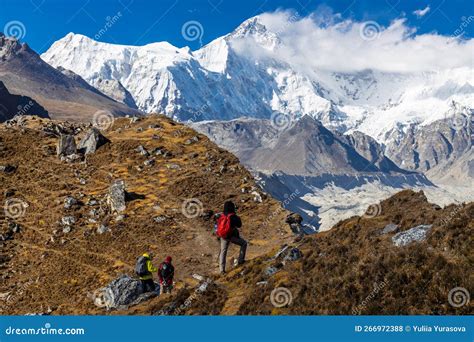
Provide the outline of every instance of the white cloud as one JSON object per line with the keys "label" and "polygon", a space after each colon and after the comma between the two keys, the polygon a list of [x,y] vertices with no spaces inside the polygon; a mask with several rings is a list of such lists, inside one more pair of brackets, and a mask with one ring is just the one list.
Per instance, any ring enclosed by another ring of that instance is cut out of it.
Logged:
{"label": "white cloud", "polygon": [[283,44],[276,48],[262,48],[261,44],[250,38],[234,42],[234,48],[242,53],[257,58],[271,57],[293,65],[298,68],[304,68],[306,72],[317,72],[317,70],[344,71],[359,71],[369,69],[391,72],[409,72],[441,70],[459,67],[469,67],[472,71],[474,56],[474,39],[459,39],[434,33],[426,34],[416,34],[416,29],[408,26],[406,19],[402,18],[395,20],[387,27],[381,26],[374,22],[359,22],[341,19],[339,15],[333,14],[326,18],[322,18],[317,13],[303,18],[287,11],[279,11],[272,13],[266,13],[260,16],[260,20],[269,31],[277,33],[278,38]]}
{"label": "white cloud", "polygon": [[415,15],[419,18],[420,18],[426,15],[431,9],[429,5],[426,8],[422,9],[415,10],[413,13]]}

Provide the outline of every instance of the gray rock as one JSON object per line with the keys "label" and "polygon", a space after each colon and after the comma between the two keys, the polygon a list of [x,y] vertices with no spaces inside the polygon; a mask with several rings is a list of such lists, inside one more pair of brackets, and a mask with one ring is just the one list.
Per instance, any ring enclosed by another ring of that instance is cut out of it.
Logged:
{"label": "gray rock", "polygon": [[75,153],[73,154],[72,154],[65,156],[64,155],[60,156],[61,161],[65,161],[69,163],[71,163],[78,160],[82,159],[82,156],[79,154]]}
{"label": "gray rock", "polygon": [[385,234],[390,233],[397,231],[399,227],[395,224],[394,223],[390,223],[386,225],[381,232],[381,234]]}
{"label": "gray rock", "polygon": [[166,221],[166,217],[162,216],[156,216],[158,217],[154,217],[153,219],[156,223],[160,223]]}
{"label": "gray rock", "polygon": [[63,216],[61,220],[62,225],[66,226],[70,226],[76,223],[76,220],[74,216]]}
{"label": "gray rock", "polygon": [[169,169],[173,169],[178,170],[182,168],[177,164],[168,164],[165,166]]}
{"label": "gray rock", "polygon": [[14,222],[9,222],[8,227],[8,231],[12,233],[19,233],[21,230],[21,226],[18,224]]}
{"label": "gray rock", "polygon": [[99,234],[103,234],[110,231],[110,228],[102,224],[97,228],[97,233]]}
{"label": "gray rock", "polygon": [[136,151],[142,155],[147,156],[149,155],[149,153],[144,146],[140,145],[136,148]]}
{"label": "gray rock", "polygon": [[425,240],[428,232],[432,227],[432,225],[420,225],[410,229],[396,234],[392,237],[392,241],[395,246],[400,247],[408,245],[413,242],[420,242]]}
{"label": "gray rock", "polygon": [[0,165],[0,172],[9,173],[11,173],[15,171],[17,167],[10,165],[6,164],[8,165]]}
{"label": "gray rock", "polygon": [[87,155],[88,154],[95,153],[97,149],[108,142],[110,141],[104,136],[101,133],[97,128],[91,128],[85,135],[80,142],[78,146],[79,150],[83,153]]}
{"label": "gray rock", "polygon": [[60,156],[67,156],[71,155],[76,154],[77,151],[75,139],[73,135],[65,134],[64,134],[60,136],[57,146],[57,155]]}
{"label": "gray rock", "polygon": [[63,231],[64,234],[70,233],[72,229],[71,226],[65,226],[62,231]]}
{"label": "gray rock", "polygon": [[64,202],[64,208],[66,209],[70,209],[74,206],[78,204],[78,201],[73,197],[70,196],[66,198]]}
{"label": "gray rock", "polygon": [[125,198],[126,194],[125,189],[125,183],[121,180],[117,180],[110,186],[107,201],[110,207],[112,212],[122,212],[126,209]]}
{"label": "gray rock", "polygon": [[89,199],[89,201],[87,203],[88,206],[93,206],[98,205],[98,201],[94,199]]}
{"label": "gray rock", "polygon": [[277,273],[280,269],[274,266],[271,266],[267,268],[264,272],[265,276],[269,277]]}
{"label": "gray rock", "polygon": [[303,257],[303,254],[298,248],[294,247],[296,248],[292,248],[284,258],[284,262],[291,261],[295,261]]}
{"label": "gray rock", "polygon": [[114,280],[105,287],[97,291],[93,296],[94,304],[100,307],[105,307],[108,309],[115,309],[131,305],[138,300],[143,293],[140,281],[127,275],[123,275]]}
{"label": "gray rock", "polygon": [[149,159],[145,161],[144,160],[144,165],[147,166],[151,166],[155,164],[155,160],[153,159]]}

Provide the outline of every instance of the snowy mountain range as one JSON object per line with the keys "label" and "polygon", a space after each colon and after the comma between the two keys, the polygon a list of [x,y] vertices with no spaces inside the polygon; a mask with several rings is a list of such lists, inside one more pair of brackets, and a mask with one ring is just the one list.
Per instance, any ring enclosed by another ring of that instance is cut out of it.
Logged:
{"label": "snowy mountain range", "polygon": [[[474,105],[474,85],[472,68],[462,67],[432,71],[400,73],[372,70],[349,72],[334,71],[312,67],[304,69],[288,60],[282,61],[278,56],[287,48],[277,33],[270,31],[265,24],[265,18],[257,16],[246,21],[231,33],[215,40],[195,52],[187,48],[177,48],[166,42],[155,43],[143,46],[123,46],[98,42],[84,36],[71,33],[55,43],[41,57],[51,65],[68,69],[79,75],[96,88],[119,101],[124,101],[124,93],[129,93],[137,107],[144,112],[160,112],[181,121],[226,120],[247,116],[259,118],[271,118],[282,114],[288,116],[279,120],[292,120],[308,114],[320,120],[326,127],[345,132],[357,130],[367,134],[382,143],[389,143],[398,131],[408,129],[410,124],[425,125],[444,118],[471,112]],[[461,109],[459,114],[453,108]]]}
{"label": "snowy mountain range", "polygon": [[[357,34],[346,37],[350,44],[359,46],[359,52],[368,49],[375,67],[359,62],[364,56],[341,54],[339,47],[344,41],[326,41],[319,30],[293,29],[298,34],[289,35],[292,26],[302,24],[289,21],[275,26],[275,18],[265,14],[247,20],[232,32],[215,40],[195,51],[162,42],[139,46],[114,45],[95,41],[85,36],[71,33],[53,44],[41,57],[52,66],[71,71],[111,98],[146,113],[153,112],[163,113],[179,121],[187,122],[219,144],[235,153],[244,163],[259,172],[268,192],[283,201],[289,193],[302,190],[299,200],[300,212],[308,212],[319,206],[319,217],[324,210],[328,222],[352,214],[362,214],[366,203],[371,203],[403,188],[422,188],[433,201],[441,204],[459,200],[473,200],[467,190],[474,180],[473,144],[474,75],[472,65],[465,62],[467,56],[459,63],[444,58],[439,47],[431,58],[430,35],[410,41],[402,31],[397,41],[393,36],[397,30],[403,30],[403,23],[395,23],[384,31],[389,42],[381,40],[375,48]],[[386,58],[402,44],[408,44],[408,68],[395,58],[385,62],[394,68],[381,67],[378,59]],[[469,51],[470,41],[464,44],[445,37],[436,36],[436,44],[462,52]],[[322,33],[339,35],[359,30],[342,22],[342,27]],[[424,55],[427,62],[441,58],[450,62],[440,67],[438,62],[426,66],[414,57]],[[433,180],[458,187],[450,190],[433,187]],[[335,63],[321,63],[320,54],[330,61],[333,50]],[[334,202],[338,198],[344,198],[353,204],[348,205]],[[318,121],[302,119],[308,116]],[[344,216],[337,215],[338,207]]]}

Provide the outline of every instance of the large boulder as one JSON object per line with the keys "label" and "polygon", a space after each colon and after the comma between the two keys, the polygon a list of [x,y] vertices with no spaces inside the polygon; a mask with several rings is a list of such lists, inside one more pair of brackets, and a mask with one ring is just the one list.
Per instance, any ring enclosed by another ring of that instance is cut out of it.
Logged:
{"label": "large boulder", "polygon": [[79,143],[78,148],[83,154],[88,154],[95,153],[98,148],[110,141],[106,137],[102,135],[100,131],[96,128],[91,128],[85,135]]}
{"label": "large boulder", "polygon": [[127,275],[121,275],[120,277],[114,280],[106,286],[98,290],[93,296],[93,300],[95,305],[109,309],[116,309],[129,306],[135,303],[143,293],[141,282]]}
{"label": "large boulder", "polygon": [[392,241],[395,246],[400,247],[408,245],[414,242],[420,242],[425,240],[428,232],[432,227],[432,225],[420,225],[415,227],[414,227],[402,232],[397,233],[392,237]]}
{"label": "large boulder", "polygon": [[109,205],[112,212],[118,212],[116,213],[122,212],[126,209],[126,205],[125,201],[126,199],[125,184],[123,180],[117,180],[110,186],[107,201]]}
{"label": "large boulder", "polygon": [[59,137],[59,140],[57,146],[57,155],[60,156],[68,156],[76,154],[77,150],[75,139],[73,135],[65,134],[64,134]]}

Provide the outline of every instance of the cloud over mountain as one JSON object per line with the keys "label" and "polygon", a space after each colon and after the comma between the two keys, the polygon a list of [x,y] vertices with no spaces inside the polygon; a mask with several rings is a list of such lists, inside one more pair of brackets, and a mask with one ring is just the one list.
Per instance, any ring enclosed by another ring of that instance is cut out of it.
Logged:
{"label": "cloud over mountain", "polygon": [[460,67],[472,67],[474,44],[474,39],[462,39],[440,35],[436,33],[422,34],[417,34],[416,28],[410,27],[405,18],[398,18],[385,27],[373,21],[361,22],[348,19],[342,19],[340,15],[323,11],[304,17],[289,11],[278,11],[273,13],[265,13],[260,16],[262,22],[268,30],[275,33],[275,38],[282,42],[283,49],[275,49],[270,46],[262,48],[260,44],[256,44],[252,37],[240,39],[234,42],[234,47],[243,54],[261,58],[268,56],[280,59],[294,66],[298,66],[305,69],[313,69],[347,72],[359,71],[367,69],[378,70],[388,72],[412,72],[435,71]]}

